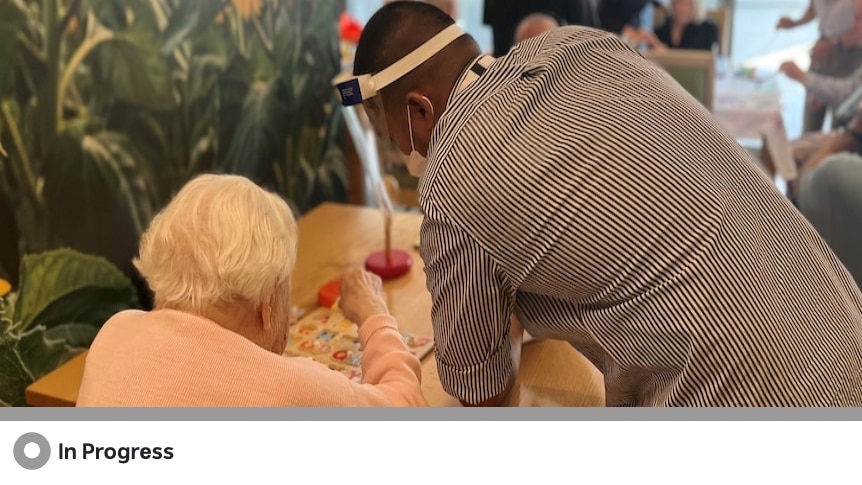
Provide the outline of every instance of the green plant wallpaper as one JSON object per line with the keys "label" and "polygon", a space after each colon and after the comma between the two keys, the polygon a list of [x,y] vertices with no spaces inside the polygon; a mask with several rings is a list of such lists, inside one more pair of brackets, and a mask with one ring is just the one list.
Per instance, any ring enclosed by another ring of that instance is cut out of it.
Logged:
{"label": "green plant wallpaper", "polygon": [[331,79],[339,72],[341,59],[337,20],[344,2],[336,0],[0,0],[0,278],[12,283],[21,281],[25,257],[63,248],[105,259],[137,285],[136,306],[149,307],[149,296],[131,264],[140,235],[156,212],[194,175],[203,172],[226,172],[244,175],[284,196],[298,216],[324,201],[347,201],[347,182],[342,121]]}

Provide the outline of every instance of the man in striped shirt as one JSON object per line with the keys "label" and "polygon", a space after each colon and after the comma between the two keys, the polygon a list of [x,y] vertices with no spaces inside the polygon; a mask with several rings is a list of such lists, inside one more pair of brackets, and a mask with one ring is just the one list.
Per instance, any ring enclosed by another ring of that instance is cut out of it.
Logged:
{"label": "man in striped shirt", "polygon": [[461,35],[394,82],[387,67],[448,32],[453,21],[418,2],[395,2],[379,10],[367,23],[356,52],[354,74],[390,77],[376,96],[380,109],[368,116],[410,159],[419,179],[419,199],[425,215],[421,233],[421,249],[430,293],[439,376],[445,390],[466,405],[498,405],[512,384],[519,363],[519,338],[510,336],[510,317],[514,315],[531,335],[569,341],[604,373],[608,406],[862,406],[862,296],[848,273],[813,229],[703,107],[666,74],[611,34],[581,27],[562,28],[521,43],[497,60],[483,56],[470,36]]}

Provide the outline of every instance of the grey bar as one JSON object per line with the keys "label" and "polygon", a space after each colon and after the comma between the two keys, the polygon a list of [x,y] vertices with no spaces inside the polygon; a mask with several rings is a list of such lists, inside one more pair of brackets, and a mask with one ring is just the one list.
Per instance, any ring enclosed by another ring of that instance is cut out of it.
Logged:
{"label": "grey bar", "polygon": [[6,408],[0,409],[0,421],[862,421],[862,408],[460,408],[447,408]]}

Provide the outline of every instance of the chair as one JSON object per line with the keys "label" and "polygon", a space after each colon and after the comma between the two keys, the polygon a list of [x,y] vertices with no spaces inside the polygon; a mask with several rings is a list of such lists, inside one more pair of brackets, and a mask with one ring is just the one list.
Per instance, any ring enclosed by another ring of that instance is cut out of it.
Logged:
{"label": "chair", "polygon": [[712,21],[718,26],[719,32],[719,46],[720,54],[725,57],[730,57],[732,40],[732,16],[726,8],[719,8],[715,9],[711,9],[707,11],[707,18]]}
{"label": "chair", "polygon": [[715,73],[716,59],[714,53],[707,51],[680,49],[674,49],[663,52],[648,51],[644,53],[644,57],[660,66],[688,92],[708,109],[712,112],[715,87]]}

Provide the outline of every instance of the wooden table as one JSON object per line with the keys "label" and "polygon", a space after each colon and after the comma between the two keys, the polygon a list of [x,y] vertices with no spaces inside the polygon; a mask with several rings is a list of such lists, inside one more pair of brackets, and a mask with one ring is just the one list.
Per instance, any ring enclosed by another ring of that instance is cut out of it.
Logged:
{"label": "wooden table", "polygon": [[[382,248],[384,243],[383,216],[379,211],[362,207],[334,204],[322,204],[299,220],[299,244],[296,268],[292,278],[292,304],[309,312],[317,306],[317,291],[324,283],[337,278],[349,267],[362,264],[369,253]],[[602,376],[586,359],[565,342],[553,341],[536,341],[524,345],[518,379],[508,404],[519,406],[604,406],[604,391]],[[416,334],[433,336],[430,318],[431,299],[426,287],[422,261],[414,246],[418,242],[421,214],[395,213],[392,225],[392,246],[409,252],[413,256],[414,264],[407,276],[385,282],[384,287],[386,302],[402,330]],[[26,396],[28,404],[35,406],[74,406],[87,354],[82,354],[28,387]],[[461,406],[457,401],[442,390],[433,353],[423,360],[423,391],[430,406]]]}

